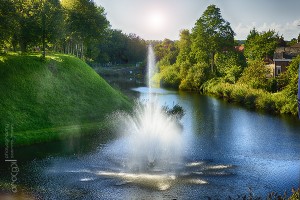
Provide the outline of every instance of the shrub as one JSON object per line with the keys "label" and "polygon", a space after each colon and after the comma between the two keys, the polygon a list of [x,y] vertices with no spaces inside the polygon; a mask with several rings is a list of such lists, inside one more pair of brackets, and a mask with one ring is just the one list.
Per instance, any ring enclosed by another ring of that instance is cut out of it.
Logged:
{"label": "shrub", "polygon": [[275,102],[274,102],[272,97],[271,94],[267,93],[263,93],[265,94],[260,95],[256,102],[256,105],[257,109],[262,110],[264,110],[268,112],[276,112],[276,109]]}

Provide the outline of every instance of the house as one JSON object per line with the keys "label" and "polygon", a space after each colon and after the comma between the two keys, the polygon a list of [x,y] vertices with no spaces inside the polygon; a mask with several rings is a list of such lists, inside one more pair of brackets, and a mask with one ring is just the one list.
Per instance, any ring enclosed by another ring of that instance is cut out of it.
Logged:
{"label": "house", "polygon": [[299,55],[300,55],[300,43],[298,43],[290,47],[280,47],[275,49],[273,60],[274,63],[273,68],[273,76],[275,77],[284,72],[288,69],[287,68],[292,60],[294,58]]}

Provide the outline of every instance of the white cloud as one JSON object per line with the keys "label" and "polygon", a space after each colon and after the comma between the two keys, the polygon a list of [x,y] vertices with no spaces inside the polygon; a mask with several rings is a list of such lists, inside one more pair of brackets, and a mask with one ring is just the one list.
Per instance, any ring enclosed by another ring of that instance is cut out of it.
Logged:
{"label": "white cloud", "polygon": [[293,38],[297,38],[300,32],[300,18],[296,20],[283,24],[272,22],[274,23],[263,23],[259,24],[255,22],[251,22],[253,23],[247,25],[242,23],[240,23],[235,27],[233,27],[234,32],[235,31],[237,40],[238,39],[246,39],[251,29],[255,27],[257,31],[263,32],[261,31],[275,30],[280,35],[284,35],[282,36],[286,39],[284,40],[289,40]]}

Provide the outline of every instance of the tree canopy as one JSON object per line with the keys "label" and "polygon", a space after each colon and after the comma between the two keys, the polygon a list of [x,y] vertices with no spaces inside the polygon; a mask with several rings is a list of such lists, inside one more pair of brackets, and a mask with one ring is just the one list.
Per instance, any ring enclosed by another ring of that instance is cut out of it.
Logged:
{"label": "tree canopy", "polygon": [[34,51],[41,52],[44,58],[47,51],[56,51],[68,54],[72,54],[86,60],[104,63],[117,63],[140,62],[145,61],[146,47],[146,42],[142,39],[134,34],[125,34],[120,31],[111,29],[104,8],[95,4],[93,0],[2,0],[0,6],[0,50],[5,51],[9,50],[25,52],[30,51]]}
{"label": "tree canopy", "polygon": [[221,52],[233,47],[234,43],[234,36],[235,34],[230,26],[230,23],[224,20],[221,15],[220,9],[214,5],[209,5],[202,15],[197,21],[192,31],[192,50],[194,54],[196,61],[199,61],[199,54],[206,54],[204,57],[211,67],[211,71],[213,74],[215,70],[214,67],[214,61],[216,53]]}
{"label": "tree canopy", "polygon": [[255,28],[250,31],[250,32],[245,43],[245,57],[251,60],[258,60],[272,58],[275,50],[279,43],[280,38],[279,38],[278,34],[276,34],[274,30],[270,30],[266,32],[258,32]]}

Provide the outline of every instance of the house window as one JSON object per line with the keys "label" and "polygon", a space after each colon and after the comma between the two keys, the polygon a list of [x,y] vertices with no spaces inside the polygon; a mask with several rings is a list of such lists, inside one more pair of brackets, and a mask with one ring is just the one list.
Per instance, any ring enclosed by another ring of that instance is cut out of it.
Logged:
{"label": "house window", "polygon": [[281,72],[281,68],[282,70],[281,66],[276,66],[276,70],[275,75],[278,76]]}

